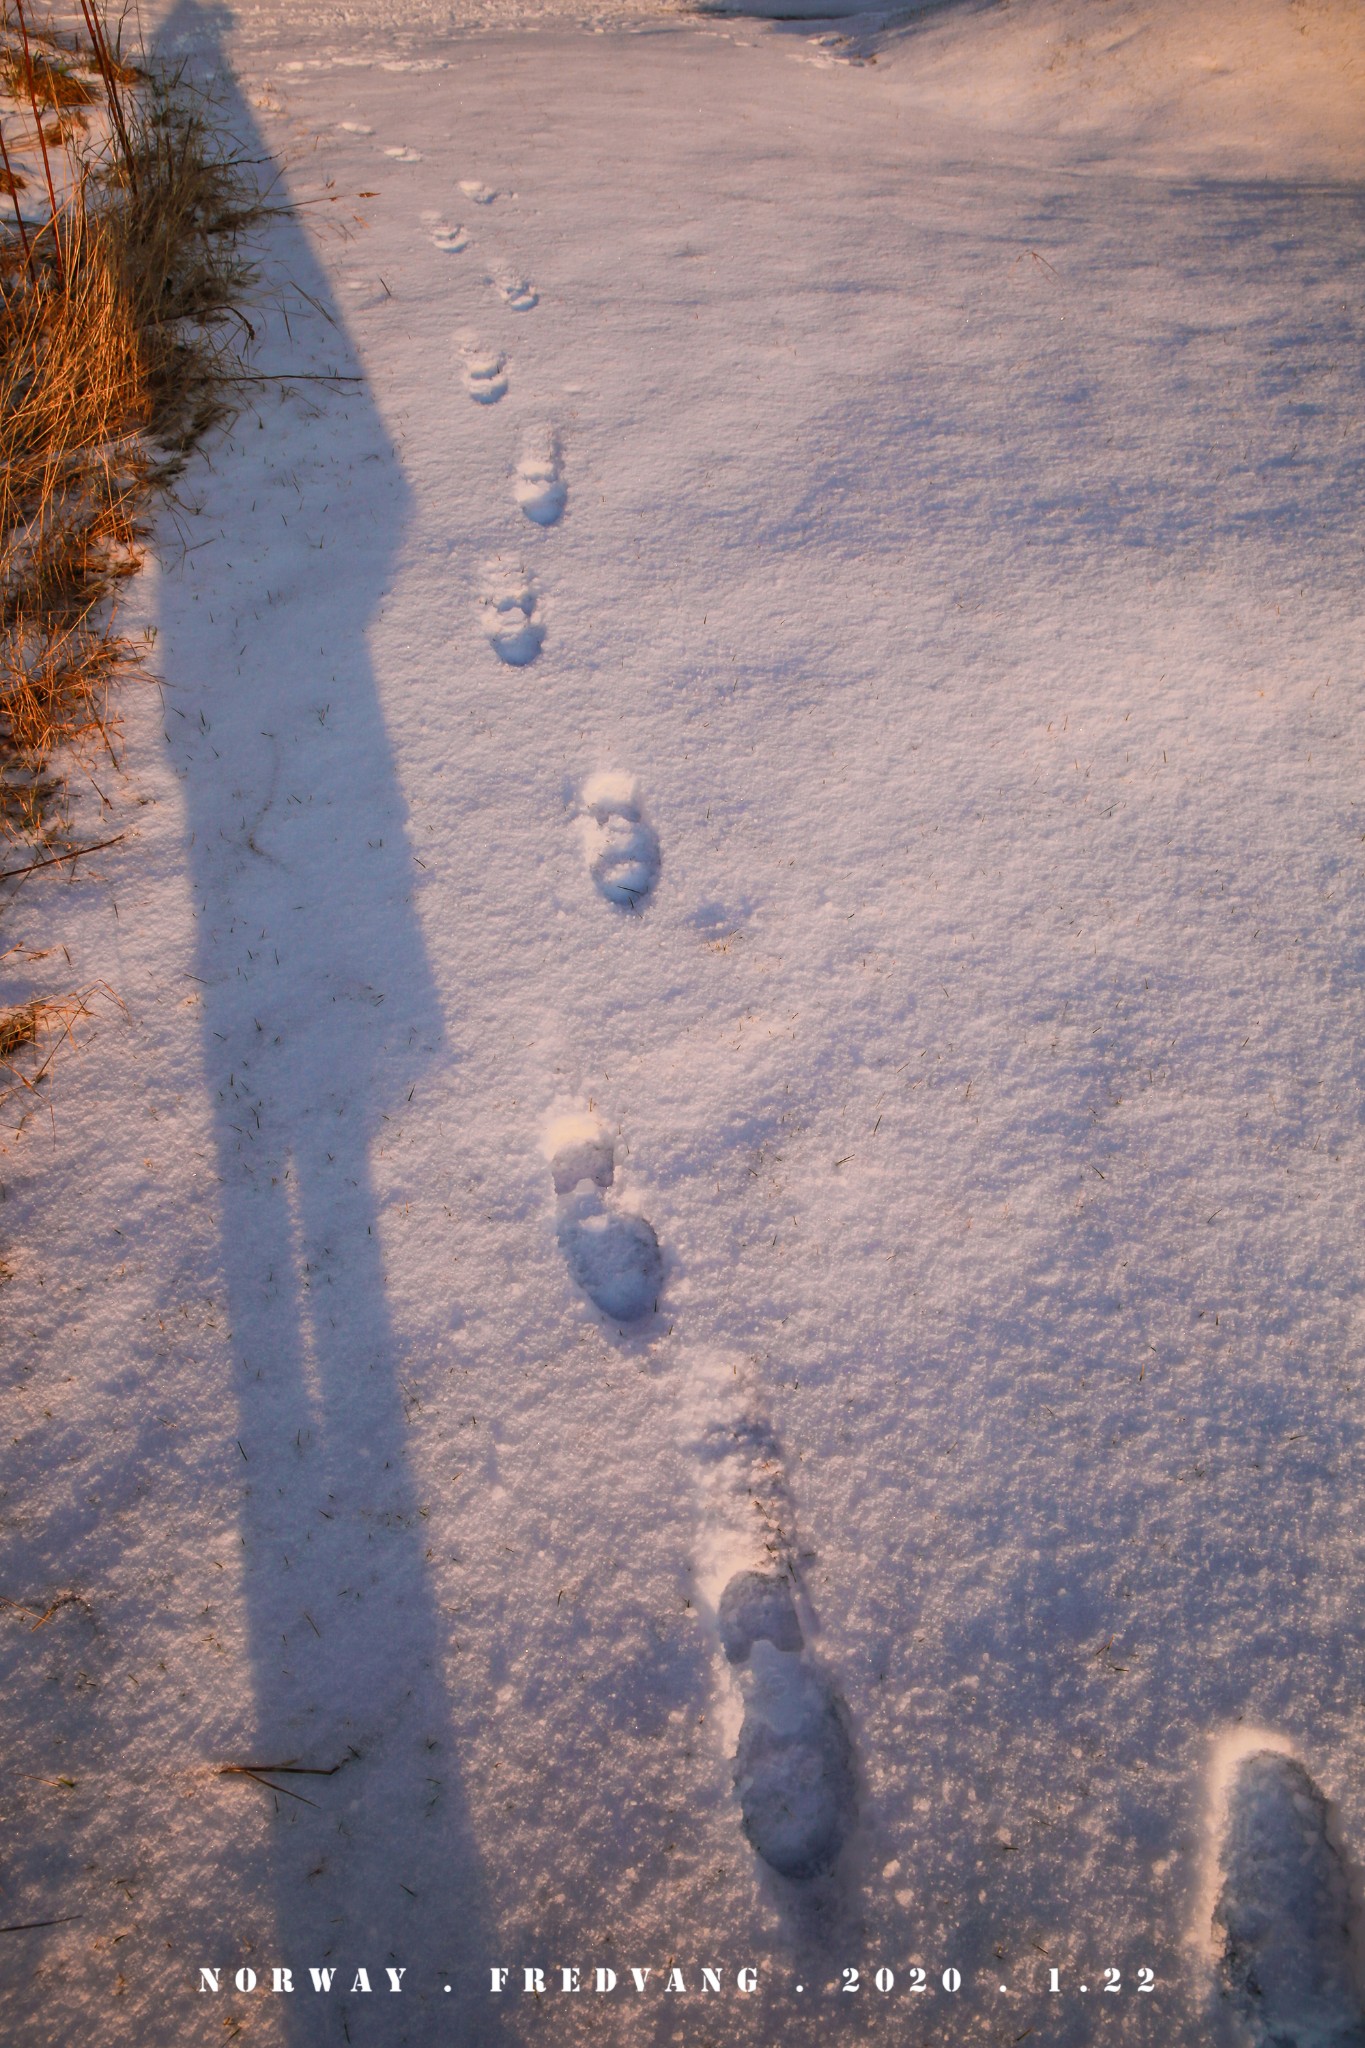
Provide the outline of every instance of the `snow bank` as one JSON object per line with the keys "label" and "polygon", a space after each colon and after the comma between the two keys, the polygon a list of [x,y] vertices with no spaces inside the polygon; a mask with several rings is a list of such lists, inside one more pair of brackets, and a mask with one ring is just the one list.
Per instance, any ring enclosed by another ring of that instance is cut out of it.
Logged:
{"label": "snow bank", "polygon": [[1092,0],[1009,0],[1009,4],[967,0],[932,10],[903,28],[869,29],[853,49],[877,57],[892,90],[905,101],[1007,134],[1070,140],[1081,156],[1112,163],[1126,158],[1173,168],[1188,165],[1276,177],[1356,179],[1365,171],[1365,13],[1350,0]]}

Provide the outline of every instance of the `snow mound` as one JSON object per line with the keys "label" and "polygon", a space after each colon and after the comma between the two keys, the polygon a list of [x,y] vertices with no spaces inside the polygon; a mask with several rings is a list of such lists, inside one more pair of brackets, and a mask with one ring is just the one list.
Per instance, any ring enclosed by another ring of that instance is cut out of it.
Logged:
{"label": "snow mound", "polygon": [[1120,153],[1161,161],[1168,167],[1221,160],[1220,167],[1299,177],[1312,174],[1356,177],[1365,166],[1365,124],[1360,114],[1365,77],[1365,11],[1345,0],[1321,0],[1311,7],[1292,0],[1205,0],[1197,9],[1173,0],[1026,0],[1006,8],[965,1],[889,28],[872,18],[853,51],[878,59],[874,77],[923,106],[1002,130],[1072,140],[1112,163]]}

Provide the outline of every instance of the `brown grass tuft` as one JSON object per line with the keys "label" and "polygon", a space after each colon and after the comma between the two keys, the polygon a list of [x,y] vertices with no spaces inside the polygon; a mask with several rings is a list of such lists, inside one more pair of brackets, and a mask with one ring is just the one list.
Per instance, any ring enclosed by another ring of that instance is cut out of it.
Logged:
{"label": "brown grass tuft", "polygon": [[108,190],[117,236],[121,276],[141,345],[151,436],[165,454],[183,456],[201,435],[231,412],[240,349],[253,335],[242,308],[255,282],[254,269],[243,253],[243,236],[263,215],[262,201],[247,180],[241,158],[222,147],[210,105],[173,80],[147,84],[126,121],[129,147],[112,164]]}
{"label": "brown grass tuft", "polygon": [[0,54],[0,89],[13,98],[32,99],[39,106],[58,110],[95,105],[100,97],[98,91],[58,59],[18,48]]}
{"label": "brown grass tuft", "polygon": [[12,290],[0,311],[0,764],[0,811],[31,827],[31,795],[56,750],[93,736],[108,746],[108,686],[135,658],[120,636],[106,600],[137,563],[138,515],[148,483],[149,459],[140,436],[152,419],[152,403],[133,297],[124,280],[125,258],[116,217],[95,205],[88,174],[65,211],[62,280]]}
{"label": "brown grass tuft", "polygon": [[[61,761],[87,762],[91,751],[115,755],[111,691],[139,668],[144,652],[118,630],[118,586],[138,568],[151,492],[168,484],[200,436],[231,413],[240,347],[252,334],[241,305],[254,279],[241,240],[263,209],[240,160],[220,139],[210,106],[179,79],[125,63],[93,0],[82,0],[88,43],[37,25],[22,0],[4,0],[0,26],[0,88],[57,117],[28,130],[35,147],[50,141],[64,153],[55,179],[44,153],[42,218],[24,214],[17,195],[29,181],[0,147],[0,184],[11,218],[0,215],[0,834],[45,854],[67,836]],[[26,1089],[37,1085],[78,1018],[89,1014],[89,991],[57,1000],[35,999],[0,1015],[0,1068]],[[52,862],[3,863],[10,882]],[[35,1072],[20,1073],[42,1038],[54,1040]]]}
{"label": "brown grass tuft", "polygon": [[[236,343],[251,331],[239,307],[252,279],[239,242],[260,209],[235,157],[220,146],[207,106],[176,82],[117,67],[144,83],[121,100],[103,155],[72,154],[66,197],[55,219],[36,231],[0,228],[0,827],[32,835],[56,787],[47,769],[55,752],[91,744],[111,750],[110,686],[138,666],[142,654],[119,634],[112,600],[121,581],[137,569],[149,491],[168,478],[197,440],[230,411]],[[71,74],[41,55],[30,66],[46,91]],[[16,77],[25,53],[16,46],[5,60]]]}
{"label": "brown grass tuft", "polygon": [[[0,1084],[0,1105],[18,1091],[33,1095],[45,1080],[60,1049],[75,1043],[75,1030],[79,1020],[93,1017],[92,1001],[99,996],[123,1010],[122,1001],[106,983],[97,983],[82,991],[54,998],[37,998],[0,1015],[0,1076],[8,1076],[8,1085]],[[42,1043],[47,1047],[37,1066],[17,1064],[17,1057],[39,1047]]]}
{"label": "brown grass tuft", "polygon": [[42,1006],[37,999],[0,1015],[0,1064],[8,1064],[14,1053],[36,1041]]}

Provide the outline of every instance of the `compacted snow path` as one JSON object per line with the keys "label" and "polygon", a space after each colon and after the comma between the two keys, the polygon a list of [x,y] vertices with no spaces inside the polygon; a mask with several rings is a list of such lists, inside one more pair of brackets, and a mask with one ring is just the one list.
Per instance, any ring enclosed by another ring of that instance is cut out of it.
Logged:
{"label": "compacted snow path", "polygon": [[[248,150],[283,156],[294,213],[271,224],[259,369],[324,380],[272,385],[192,470],[141,592],[164,685],[126,704],[127,845],[16,901],[11,939],[71,954],[25,968],[121,995],[5,1154],[0,1232],[14,1376],[6,1566],[7,1922],[65,1921],[5,1939],[7,2039],[280,2042],[1019,2040],[1187,2048],[1296,2017],[1289,1951],[1323,1958],[1323,2038],[1356,2038],[1343,1917],[1365,1832],[1361,1379],[1360,166],[1287,88],[1263,122],[1232,119],[1280,46],[1276,6],[1209,10],[1197,75],[1185,9],[1045,4],[817,29],[598,12],[592,21],[274,4],[226,18],[182,0],[159,33],[217,88]],[[1303,76],[1351,76],[1341,8],[1293,29]],[[1267,1930],[1295,1857],[1311,1877]]]}

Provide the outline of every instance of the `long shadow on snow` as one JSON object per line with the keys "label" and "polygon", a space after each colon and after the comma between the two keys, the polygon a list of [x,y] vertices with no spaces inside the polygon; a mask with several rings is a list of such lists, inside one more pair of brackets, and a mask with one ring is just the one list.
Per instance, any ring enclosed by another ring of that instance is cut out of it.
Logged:
{"label": "long shadow on snow", "polygon": [[[424,1527],[406,1461],[400,1341],[388,1317],[371,1149],[406,1099],[421,1057],[442,1044],[440,1007],[410,897],[416,871],[366,638],[405,522],[408,495],[377,409],[361,384],[327,394],[324,427],[303,419],[299,400],[263,401],[261,435],[245,420],[246,459],[227,464],[214,489],[227,499],[220,540],[185,559],[184,582],[205,577],[199,612],[243,613],[215,674],[175,676],[169,704],[192,837],[207,1073],[215,1091],[223,1266],[230,1300],[236,1417],[225,1402],[224,1441],[240,1438],[242,1564],[256,1712],[247,1761],[343,1767],[332,1777],[284,1777],[276,1805],[262,1922],[244,1900],[236,1928],[244,1950],[224,1962],[293,1968],[295,1995],[272,2001],[292,2042],[361,2041],[431,2040],[443,2019],[465,2041],[489,2039],[496,2025],[476,2001],[491,1947],[479,1858],[463,1794],[443,1661],[447,1638],[424,1557]],[[252,158],[269,154],[231,80],[222,37],[229,15],[182,0],[160,29],[159,50],[218,71],[215,91],[226,123]],[[377,517],[362,544],[307,491],[269,487],[315,453],[328,457]],[[272,235],[271,268],[327,308],[331,286],[297,224],[284,218]],[[333,1964],[339,1982],[329,1997],[308,1989],[308,1968]],[[399,1998],[385,1990],[389,1963],[409,1971]],[[376,1989],[348,1995],[362,1964]]]}

